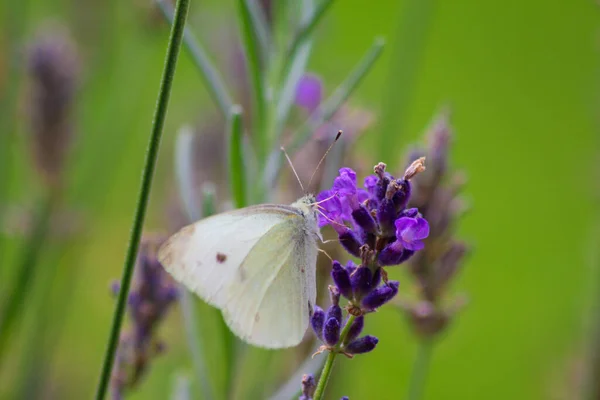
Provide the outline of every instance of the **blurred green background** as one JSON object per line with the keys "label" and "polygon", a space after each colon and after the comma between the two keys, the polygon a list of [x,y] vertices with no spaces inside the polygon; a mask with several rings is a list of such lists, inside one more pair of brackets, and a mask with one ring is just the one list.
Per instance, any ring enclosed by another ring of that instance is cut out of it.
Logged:
{"label": "blurred green background", "polygon": [[[382,161],[398,166],[407,147],[416,141],[441,106],[452,105],[455,136],[451,157],[453,163],[470,177],[464,194],[473,207],[460,224],[459,234],[475,247],[453,290],[468,295],[470,304],[458,317],[436,349],[426,391],[426,399],[577,399],[587,359],[598,260],[595,203],[597,188],[598,143],[596,137],[598,8],[593,1],[430,1],[428,14],[421,22],[406,24],[406,1],[338,1],[319,28],[308,70],[322,75],[327,92],[332,92],[379,34],[388,40],[382,57],[349,102],[369,110],[379,117],[354,150],[367,166]],[[24,69],[17,66],[17,81],[9,79],[7,65],[19,62],[20,53],[41,26],[50,22],[67,26],[77,45],[81,60],[81,88],[76,101],[76,138],[68,173],[68,194],[64,207],[79,233],[66,241],[54,234],[43,252],[38,271],[57,263],[63,280],[59,289],[73,291],[67,308],[52,308],[48,319],[60,324],[58,347],[51,349],[52,364],[43,381],[48,398],[90,398],[95,388],[114,308],[108,284],[120,276],[169,30],[147,1],[35,1],[7,0],[0,5],[4,30],[0,47],[0,91],[15,83],[17,96],[5,118],[16,117],[9,144],[11,165],[8,195],[2,202],[9,207],[32,207],[41,191],[28,151],[27,116],[22,107]],[[327,398],[394,399],[403,396],[417,345],[403,317],[389,306],[368,318],[366,331],[381,338],[376,352],[339,362]],[[178,67],[146,225],[147,230],[169,230],[168,203],[176,197],[172,167],[174,134],[183,123],[203,123],[216,112],[192,62],[184,50]],[[178,309],[174,311],[160,330],[169,350],[154,361],[147,377],[132,398],[165,399],[171,390],[175,372],[190,368]],[[193,0],[189,23],[216,56],[223,49],[218,45],[236,33],[233,1]],[[0,397],[9,398],[18,380],[22,344],[36,340],[36,333],[28,330],[34,318],[30,309],[0,375]],[[13,275],[18,251],[25,239],[9,225],[3,228],[0,280]],[[397,134],[387,146],[387,159],[381,160],[381,129],[393,129]],[[402,50],[408,43],[419,47],[405,61]]]}

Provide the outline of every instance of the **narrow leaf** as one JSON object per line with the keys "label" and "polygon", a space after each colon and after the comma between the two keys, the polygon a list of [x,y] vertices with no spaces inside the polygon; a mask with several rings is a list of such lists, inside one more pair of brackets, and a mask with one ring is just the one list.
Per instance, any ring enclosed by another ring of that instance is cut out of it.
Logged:
{"label": "narrow leaf", "polygon": [[245,207],[247,203],[246,192],[246,164],[244,158],[242,116],[242,110],[240,106],[236,105],[231,108],[229,118],[228,139],[229,148],[228,150],[229,182],[233,200],[236,208],[240,208]]}
{"label": "narrow leaf", "polygon": [[[205,84],[213,100],[224,117],[227,117],[230,109],[233,103],[230,96],[223,79],[219,71],[213,64],[204,48],[201,44],[187,27],[184,31],[183,41]],[[156,0],[157,5],[165,18],[171,25],[173,21],[173,10],[166,0]]]}
{"label": "narrow leaf", "polygon": [[281,76],[282,79],[287,76],[291,68],[293,61],[296,58],[297,54],[305,42],[309,40],[315,28],[323,18],[333,3],[334,0],[321,0],[315,10],[311,13],[309,17],[303,19],[301,26],[287,52],[286,51],[285,63],[282,69]]}
{"label": "narrow leaf", "polygon": [[266,122],[267,101],[265,95],[264,69],[265,65],[261,62],[260,51],[256,34],[256,28],[249,7],[249,0],[237,0],[240,23],[241,34],[245,52],[252,90],[252,103],[253,107],[252,114],[252,137],[254,141],[254,147],[260,165],[263,165],[267,151],[268,143],[267,133],[265,128]]}
{"label": "narrow leaf", "polygon": [[[283,61],[288,69],[290,70],[286,72],[285,80],[282,85],[277,101],[276,119],[273,137],[278,140],[281,136],[285,127],[291,107],[294,101],[296,89],[298,82],[305,72],[308,61],[312,48],[312,40],[308,38],[302,41],[301,45],[295,50],[293,54],[285,55]],[[313,0],[303,0],[302,15],[303,20],[307,19],[313,15]]]}
{"label": "narrow leaf", "polygon": [[244,0],[251,20],[251,24],[256,39],[258,43],[258,47],[261,57],[262,62],[266,64],[269,60],[271,50],[272,42],[269,25],[268,24],[263,10],[256,0]]}

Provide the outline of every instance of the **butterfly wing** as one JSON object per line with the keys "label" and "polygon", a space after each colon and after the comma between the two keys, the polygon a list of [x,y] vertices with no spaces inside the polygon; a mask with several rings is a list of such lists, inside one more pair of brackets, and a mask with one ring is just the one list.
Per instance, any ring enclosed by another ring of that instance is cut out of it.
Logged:
{"label": "butterfly wing", "polygon": [[289,223],[282,223],[273,228],[262,237],[241,265],[238,280],[231,285],[236,289],[230,292],[230,297],[223,312],[226,322],[236,334],[248,342],[262,347],[279,348],[297,345],[303,339],[316,298],[315,268],[317,255],[317,250],[314,238],[305,235],[302,227]]}
{"label": "butterfly wing", "polygon": [[296,208],[282,205],[260,205],[210,217],[184,228],[169,239],[159,250],[159,259],[164,267],[179,281],[206,301],[222,310],[226,321],[234,333],[250,343],[265,347],[277,348],[295,345],[301,340],[308,323],[309,314],[315,301],[315,269],[317,249],[315,240],[306,226],[307,221]]}

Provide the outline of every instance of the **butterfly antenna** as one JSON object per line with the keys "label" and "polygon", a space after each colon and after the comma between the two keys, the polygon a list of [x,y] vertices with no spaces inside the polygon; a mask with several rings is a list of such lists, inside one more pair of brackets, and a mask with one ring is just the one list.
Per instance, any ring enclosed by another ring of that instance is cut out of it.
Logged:
{"label": "butterfly antenna", "polygon": [[329,258],[329,260],[333,262],[333,261],[332,257],[324,250],[319,248],[317,250],[322,253]]}
{"label": "butterfly antenna", "polygon": [[325,219],[331,223],[338,225],[338,226],[346,228],[346,225],[340,223],[329,218],[327,215],[317,208],[317,212]]}
{"label": "butterfly antenna", "polygon": [[330,151],[342,134],[342,130],[339,130],[334,140],[325,153],[317,165],[313,173],[310,178],[308,185],[309,188],[316,173]]}
{"label": "butterfly antenna", "polygon": [[333,198],[338,196],[339,195],[338,192],[335,192],[333,195],[324,199],[314,203],[312,203],[312,206],[315,206],[319,208],[323,208],[320,204],[332,199]]}
{"label": "butterfly antenna", "polygon": [[284,154],[296,178],[303,192],[306,193],[306,191],[299,177],[288,154],[283,146],[280,149]]}

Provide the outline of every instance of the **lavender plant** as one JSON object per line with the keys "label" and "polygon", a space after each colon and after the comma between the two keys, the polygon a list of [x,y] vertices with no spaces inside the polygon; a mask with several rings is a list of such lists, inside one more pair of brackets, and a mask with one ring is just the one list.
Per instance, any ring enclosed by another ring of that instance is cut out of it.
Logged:
{"label": "lavender plant", "polygon": [[[115,400],[122,399],[127,391],[134,389],[148,369],[152,358],[166,346],[156,336],[156,330],[178,296],[177,288],[156,258],[156,250],[162,241],[155,239],[147,239],[142,242],[138,258],[136,271],[137,275],[128,297],[128,309],[131,322],[130,329],[121,335],[111,381],[112,398]],[[117,281],[113,286],[113,293],[118,294],[120,285]]]}
{"label": "lavender plant", "polygon": [[48,236],[51,220],[61,199],[66,161],[73,134],[72,110],[77,89],[79,64],[75,46],[66,31],[57,27],[49,27],[40,31],[27,52],[27,69],[28,87],[27,106],[32,119],[28,120],[30,128],[30,145],[31,155],[39,176],[42,190],[29,228],[27,241],[23,247],[16,270],[17,274],[7,291],[0,316],[0,361],[3,361],[4,351],[20,318],[20,310],[26,304],[40,254]]}
{"label": "lavender plant", "polygon": [[[319,222],[320,226],[330,225],[336,232],[341,244],[350,255],[361,259],[359,266],[349,260],[344,267],[339,261],[333,261],[331,273],[334,284],[330,288],[331,306],[325,311],[316,306],[311,319],[311,325],[316,335],[323,343],[318,352],[328,351],[328,356],[312,399],[322,400],[336,355],[343,354],[349,358],[375,350],[379,339],[370,335],[360,336],[363,330],[365,316],[373,312],[394,298],[398,292],[399,282],[389,281],[384,267],[399,265],[407,260],[424,247],[423,241],[429,234],[429,225],[416,208],[406,208],[411,195],[411,179],[425,170],[424,158],[419,158],[408,167],[402,178],[397,179],[385,171],[386,165],[381,162],[374,167],[375,174],[365,177],[364,189],[357,186],[356,172],[349,168],[342,168],[331,189],[320,193],[317,198],[323,209]],[[340,303],[341,296],[347,300],[345,308],[348,317],[344,318]]]}
{"label": "lavender plant", "polygon": [[426,136],[428,141],[427,149],[414,149],[408,157],[413,158],[417,154],[426,154],[428,158],[428,169],[413,180],[413,194],[409,200],[408,205],[419,209],[428,220],[431,232],[425,243],[425,249],[414,256],[408,262],[409,270],[415,281],[418,291],[416,300],[404,300],[399,303],[409,321],[411,327],[419,339],[419,347],[412,374],[409,390],[408,399],[415,400],[420,398],[423,390],[433,343],[444,332],[454,316],[464,303],[464,298],[449,299],[446,293],[448,286],[461,269],[468,248],[466,243],[455,236],[455,228],[457,220],[465,208],[463,201],[457,195],[464,183],[464,177],[450,168],[448,160],[452,133],[449,124],[449,114],[445,111],[435,120]]}
{"label": "lavender plant", "polygon": [[[236,2],[240,25],[242,47],[249,85],[250,101],[243,98],[235,101],[221,75],[219,68],[214,66],[202,43],[187,29],[184,35],[184,42],[220,112],[226,117],[227,181],[233,205],[239,207],[274,199],[281,192],[276,188],[284,160],[280,150],[281,144],[285,142],[292,157],[312,139],[316,130],[325,127],[325,122],[336,117],[350,95],[380,55],[384,42],[379,38],[345,81],[325,100],[321,102],[322,88],[319,81],[304,73],[312,45],[312,35],[317,24],[323,17],[333,1],[325,0],[318,3],[308,0],[297,3],[283,3],[263,2],[260,6],[257,2],[242,0]],[[194,192],[180,185],[180,192],[188,216],[198,214],[190,211],[190,204],[199,206]],[[294,103],[304,107],[308,114],[304,122],[294,129],[290,116]],[[224,339],[225,345],[234,349],[223,349],[226,354],[235,354],[228,362],[229,374],[236,373],[239,359],[234,343]],[[156,1],[167,20],[173,21],[173,13],[167,1]],[[307,97],[302,97],[303,90],[297,90],[310,86]],[[226,396],[231,396],[232,388],[228,386]],[[228,382],[234,383],[234,379],[228,378]]]}

